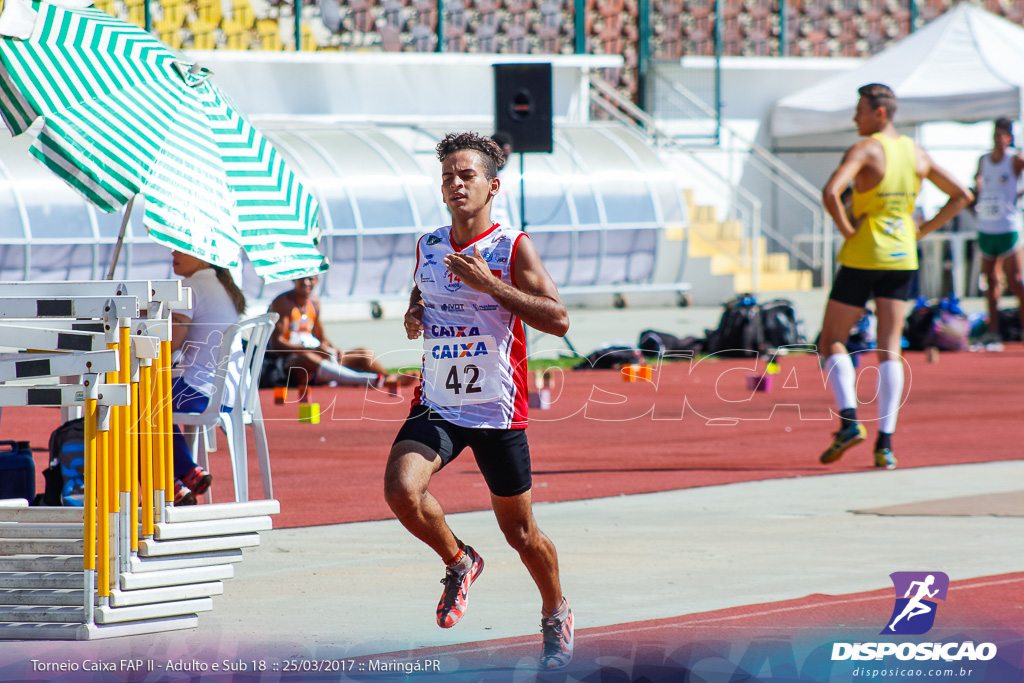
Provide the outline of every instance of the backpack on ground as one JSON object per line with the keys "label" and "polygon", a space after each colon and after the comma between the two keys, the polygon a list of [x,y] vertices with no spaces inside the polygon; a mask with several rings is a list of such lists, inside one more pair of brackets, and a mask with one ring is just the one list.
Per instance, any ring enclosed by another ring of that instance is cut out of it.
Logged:
{"label": "backpack on ground", "polygon": [[946,351],[962,351],[967,349],[969,345],[970,329],[970,323],[965,315],[940,308],[933,317],[931,327],[925,341],[925,348],[933,347]]}
{"label": "backpack on ground", "polygon": [[725,304],[718,329],[708,332],[704,352],[723,356],[740,357],[749,357],[758,355],[764,350],[765,344],[764,334],[759,307],[755,298],[750,294],[744,294]]}
{"label": "backpack on ground", "polygon": [[877,319],[872,310],[868,309],[864,309],[861,316],[851,329],[850,334],[846,342],[847,350],[851,353],[877,348]]}
{"label": "backpack on ground", "polygon": [[905,323],[903,334],[908,350],[922,350],[932,347],[947,351],[962,351],[968,347],[971,329],[971,323],[960,308],[958,300],[954,297],[946,298],[935,304],[930,305],[920,296]]}
{"label": "backpack on ground", "polygon": [[807,340],[804,330],[803,321],[792,301],[784,299],[777,299],[760,305],[760,314],[765,344],[771,348],[777,348],[785,346],[793,346],[806,344]]}
{"label": "backpack on ground", "polygon": [[1001,340],[1007,342],[1022,341],[1022,329],[1019,308],[1012,308],[998,310],[998,327]]}
{"label": "backpack on ground", "polygon": [[289,353],[271,350],[269,348],[265,353],[259,380],[259,389],[282,387],[287,385],[288,377],[288,369],[285,362]]}
{"label": "backpack on ground", "polygon": [[48,469],[44,471],[45,489],[40,501],[37,496],[36,504],[51,506],[71,506],[82,507],[84,502],[84,419],[78,418],[66,422],[52,432],[49,442],[50,463]]}
{"label": "backpack on ground", "polygon": [[933,308],[919,300],[906,319],[903,332],[905,347],[910,350],[924,350],[928,336],[935,313]]}
{"label": "backpack on ground", "polygon": [[639,335],[638,346],[645,357],[649,358],[677,356],[682,359],[700,351],[704,341],[692,336],[681,338],[666,332],[651,330],[645,330]]}
{"label": "backpack on ground", "polygon": [[36,473],[30,443],[26,441],[0,441],[0,499],[23,498],[31,502],[35,496]]}
{"label": "backpack on ground", "polygon": [[625,365],[642,364],[646,361],[643,354],[638,348],[623,346],[608,346],[594,351],[572,369],[577,370],[604,369],[613,369],[620,368]]}

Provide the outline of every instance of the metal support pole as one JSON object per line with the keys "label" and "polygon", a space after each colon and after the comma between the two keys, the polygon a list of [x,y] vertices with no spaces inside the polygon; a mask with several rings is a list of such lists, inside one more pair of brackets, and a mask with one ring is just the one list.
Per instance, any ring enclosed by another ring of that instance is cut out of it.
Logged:
{"label": "metal support pole", "polygon": [[639,0],[638,7],[638,76],[637,103],[641,109],[648,110],[647,103],[647,85],[651,48],[650,44],[651,38],[651,13],[650,0]]}
{"label": "metal support pole", "polygon": [[152,31],[151,0],[145,0],[144,5],[144,28],[147,33],[151,33]]}
{"label": "metal support pole", "polygon": [[440,53],[445,51],[444,40],[444,0],[437,0],[437,14],[438,12],[436,35],[436,51]]}
{"label": "metal support pole", "polygon": [[[111,259],[111,262],[106,277],[107,280],[113,280],[119,258],[121,248],[125,240],[127,227],[130,221],[130,217],[136,195],[132,195],[125,207],[118,238],[115,245]],[[145,7],[149,8],[148,1]]]}
{"label": "metal support pole", "polygon": [[918,10],[918,0],[909,0],[909,33],[915,33],[916,25],[919,15]]}
{"label": "metal support pole", "polygon": [[295,51],[301,51],[301,18],[302,0],[294,0],[294,23]]}
{"label": "metal support pole", "polygon": [[585,33],[586,23],[586,0],[575,0],[574,35],[575,33],[575,54],[586,54],[586,37]]}
{"label": "metal support pole", "polygon": [[786,56],[788,51],[787,34],[787,0],[779,0],[779,56]]}
{"label": "metal support pole", "polygon": [[724,4],[723,0],[716,0],[715,7],[715,100],[716,126],[716,139],[720,145],[721,139],[721,59],[723,51],[723,38]]}
{"label": "metal support pole", "polygon": [[525,183],[524,162],[524,155],[521,151],[519,154],[520,164],[520,226],[522,231],[526,233],[527,227],[527,223],[525,215],[525,192],[524,187]]}

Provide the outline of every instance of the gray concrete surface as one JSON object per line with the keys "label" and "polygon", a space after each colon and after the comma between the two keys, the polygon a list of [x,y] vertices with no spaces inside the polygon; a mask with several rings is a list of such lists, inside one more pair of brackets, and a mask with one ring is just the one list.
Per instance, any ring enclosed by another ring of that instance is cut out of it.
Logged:
{"label": "gray concrete surface", "polygon": [[[1024,482],[1024,462],[1015,461],[770,480],[602,499],[536,505],[538,522],[558,547],[564,591],[573,604],[578,630],[803,597],[814,593],[841,594],[891,588],[888,576],[892,571],[932,569],[946,572],[954,580],[1019,571],[1024,567],[1024,546],[1004,541],[1024,535],[1024,518],[983,516],[927,517],[860,514],[856,510],[916,501],[1011,491]],[[132,653],[193,653],[197,658],[247,656],[254,652],[292,658],[349,658],[416,648],[469,643],[505,637],[537,635],[540,597],[519,558],[505,544],[490,511],[450,515],[450,526],[485,557],[485,571],[472,589],[468,615],[452,630],[438,629],[433,618],[444,568],[434,555],[393,520],[263,532],[261,547],[248,550],[210,612],[201,614],[197,630],[59,646],[75,656],[114,657]],[[0,643],[0,656],[9,648],[41,649],[37,644]]]}
{"label": "gray concrete surface", "polygon": [[[991,463],[771,480],[602,499],[536,505],[538,522],[558,547],[564,592],[572,602],[579,628],[639,621],[801,597],[814,593],[841,594],[892,587],[888,577],[892,571],[929,568],[945,571],[954,580],[1018,571],[1024,566],[1024,547],[1017,543],[997,544],[993,540],[1019,538],[1024,531],[1024,517],[887,517],[851,511],[885,505],[1019,489],[1024,477],[1024,462]],[[490,511],[450,515],[451,528],[485,557],[485,571],[472,588],[468,615],[453,630],[438,629],[433,618],[444,570],[435,556],[393,520],[268,532],[260,548],[249,552],[201,627],[252,638],[301,643],[317,655],[368,654],[537,633],[540,597],[517,555],[507,547]]]}

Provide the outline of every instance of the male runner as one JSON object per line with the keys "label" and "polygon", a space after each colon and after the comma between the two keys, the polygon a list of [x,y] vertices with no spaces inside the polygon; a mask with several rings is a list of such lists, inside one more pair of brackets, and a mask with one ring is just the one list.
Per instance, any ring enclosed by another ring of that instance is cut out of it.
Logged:
{"label": "male runner", "polygon": [[1024,267],[1024,240],[1021,236],[1023,220],[1019,201],[1022,190],[1021,177],[1024,166],[1024,152],[1010,153],[1013,142],[1012,122],[1003,118],[995,122],[993,150],[980,158],[975,183],[978,199],[975,209],[978,220],[978,247],[982,255],[982,270],[987,282],[988,328],[982,342],[1000,342],[998,312],[998,300],[1000,295],[999,268],[1000,262],[1007,280],[1007,287],[1018,299],[1022,325],[1024,327],[1024,284],[1021,279]]}
{"label": "male runner", "polygon": [[541,593],[543,645],[540,667],[548,670],[568,665],[573,651],[573,614],[561,591],[556,549],[535,523],[531,503],[532,476],[526,435],[528,396],[524,325],[562,337],[570,327],[567,312],[531,241],[522,233],[490,221],[491,202],[501,186],[496,174],[505,159],[500,147],[487,137],[464,133],[447,135],[436,147],[442,166],[441,195],[452,216],[452,224],[419,238],[411,301],[404,320],[409,340],[424,336],[423,376],[409,415],[393,443],[385,473],[385,499],[405,528],[435,551],[447,565],[443,594],[437,608],[437,623],[450,629],[465,614],[468,589],[483,571],[484,561],[471,547],[462,543],[447,525],[440,503],[427,491],[432,476],[470,446],[491,493],[492,509],[509,545],[518,552]]}
{"label": "male runner", "polygon": [[[824,314],[820,352],[825,356],[824,367],[840,413],[841,425],[830,447],[819,458],[825,464],[837,461],[847,449],[866,439],[866,429],[857,421],[856,376],[845,342],[869,299],[874,298],[877,326],[879,430],[874,451],[874,466],[891,470],[897,466],[891,442],[902,397],[904,374],[901,356],[901,335],[913,278],[918,267],[916,241],[948,222],[971,201],[971,193],[909,138],[898,134],[892,122],[897,104],[895,93],[886,85],[870,84],[859,88],[860,99],[853,119],[860,135],[866,138],[849,148],[823,190],[823,203],[845,240],[837,258],[839,266]],[[933,218],[916,227],[912,215],[922,179],[927,178],[950,198]],[[840,193],[853,182],[852,221],[843,208]]]}

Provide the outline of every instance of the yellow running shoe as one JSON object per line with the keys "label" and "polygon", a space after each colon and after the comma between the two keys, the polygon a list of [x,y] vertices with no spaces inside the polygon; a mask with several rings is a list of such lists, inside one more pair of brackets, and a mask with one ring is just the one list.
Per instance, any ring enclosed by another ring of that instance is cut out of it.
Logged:
{"label": "yellow running shoe", "polygon": [[891,449],[888,448],[876,449],[874,453],[875,463],[875,467],[878,468],[891,470],[897,468],[897,460],[893,454]]}
{"label": "yellow running shoe", "polygon": [[866,439],[867,435],[866,429],[860,423],[856,423],[848,427],[840,430],[833,435],[834,439],[831,445],[820,457],[821,464],[829,464],[839,460],[846,450],[860,443]]}

